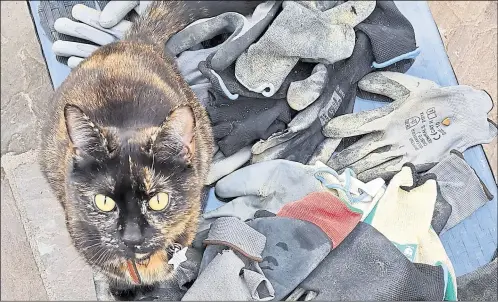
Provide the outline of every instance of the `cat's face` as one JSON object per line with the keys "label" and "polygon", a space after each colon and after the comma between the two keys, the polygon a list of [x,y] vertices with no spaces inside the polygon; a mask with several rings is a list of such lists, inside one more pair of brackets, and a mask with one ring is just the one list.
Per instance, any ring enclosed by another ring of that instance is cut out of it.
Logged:
{"label": "cat's face", "polygon": [[116,269],[131,259],[146,266],[152,257],[157,262],[167,262],[165,251],[175,242],[182,243],[185,219],[199,203],[189,200],[189,181],[194,173],[190,166],[189,161],[195,148],[192,137],[193,125],[188,124],[190,112],[179,110],[179,118],[172,117],[165,125],[132,129],[120,129],[96,125],[77,107],[67,106],[65,110],[67,129],[74,147],[74,156],[67,186],[67,198],[71,206],[68,210],[68,227],[76,247],[91,265],[108,270],[112,268]]}

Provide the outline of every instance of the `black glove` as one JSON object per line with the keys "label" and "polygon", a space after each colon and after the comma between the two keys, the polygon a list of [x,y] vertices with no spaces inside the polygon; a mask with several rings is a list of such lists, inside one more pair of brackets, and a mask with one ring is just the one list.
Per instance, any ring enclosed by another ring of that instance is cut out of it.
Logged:
{"label": "black glove", "polygon": [[220,149],[225,156],[232,155],[244,147],[249,145],[260,139],[265,139],[275,132],[282,131],[291,120],[291,110],[286,101],[282,99],[257,99],[241,96],[236,100],[231,100],[216,92],[210,91],[210,100],[206,106],[206,109],[210,117],[213,127],[213,135]]}

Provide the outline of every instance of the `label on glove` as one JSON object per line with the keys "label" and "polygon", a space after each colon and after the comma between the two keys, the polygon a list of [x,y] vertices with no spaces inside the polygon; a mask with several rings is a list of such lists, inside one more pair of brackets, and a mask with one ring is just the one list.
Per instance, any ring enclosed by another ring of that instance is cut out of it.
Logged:
{"label": "label on glove", "polygon": [[399,250],[412,262],[415,260],[415,257],[418,246],[417,244],[397,244],[396,242],[392,242],[398,249]]}
{"label": "label on glove", "polygon": [[342,103],[345,96],[345,94],[338,85],[333,92],[331,97],[321,110],[320,109],[319,115],[319,119],[322,125],[323,126],[324,126],[330,121],[337,111]]}
{"label": "label on glove", "polygon": [[446,135],[446,131],[441,128],[444,127],[437,117],[438,117],[435,107],[431,107],[424,112],[420,112],[419,116],[414,116],[409,118],[405,120],[405,124],[406,130],[410,130],[410,141],[415,150],[420,150],[437,140],[441,139],[442,136]]}

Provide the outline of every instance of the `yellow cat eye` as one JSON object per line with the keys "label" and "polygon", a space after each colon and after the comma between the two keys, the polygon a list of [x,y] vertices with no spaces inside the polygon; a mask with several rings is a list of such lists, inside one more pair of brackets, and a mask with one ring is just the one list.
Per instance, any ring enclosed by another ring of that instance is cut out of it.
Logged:
{"label": "yellow cat eye", "polygon": [[160,211],[166,208],[169,203],[169,194],[167,193],[162,193],[159,193],[152,197],[149,201],[149,208],[155,211]]}
{"label": "yellow cat eye", "polygon": [[96,205],[98,209],[104,212],[108,212],[114,210],[116,205],[115,201],[111,198],[102,194],[96,194],[94,198],[95,205]]}

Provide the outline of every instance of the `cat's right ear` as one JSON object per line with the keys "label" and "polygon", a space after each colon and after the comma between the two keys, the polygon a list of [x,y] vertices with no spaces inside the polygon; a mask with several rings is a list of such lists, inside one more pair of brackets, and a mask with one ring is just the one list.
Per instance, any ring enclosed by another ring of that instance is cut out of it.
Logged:
{"label": "cat's right ear", "polygon": [[88,155],[97,158],[108,154],[107,143],[106,139],[101,130],[79,107],[67,103],[64,108],[64,113],[66,128],[70,139],[73,146],[75,155],[80,156]]}

